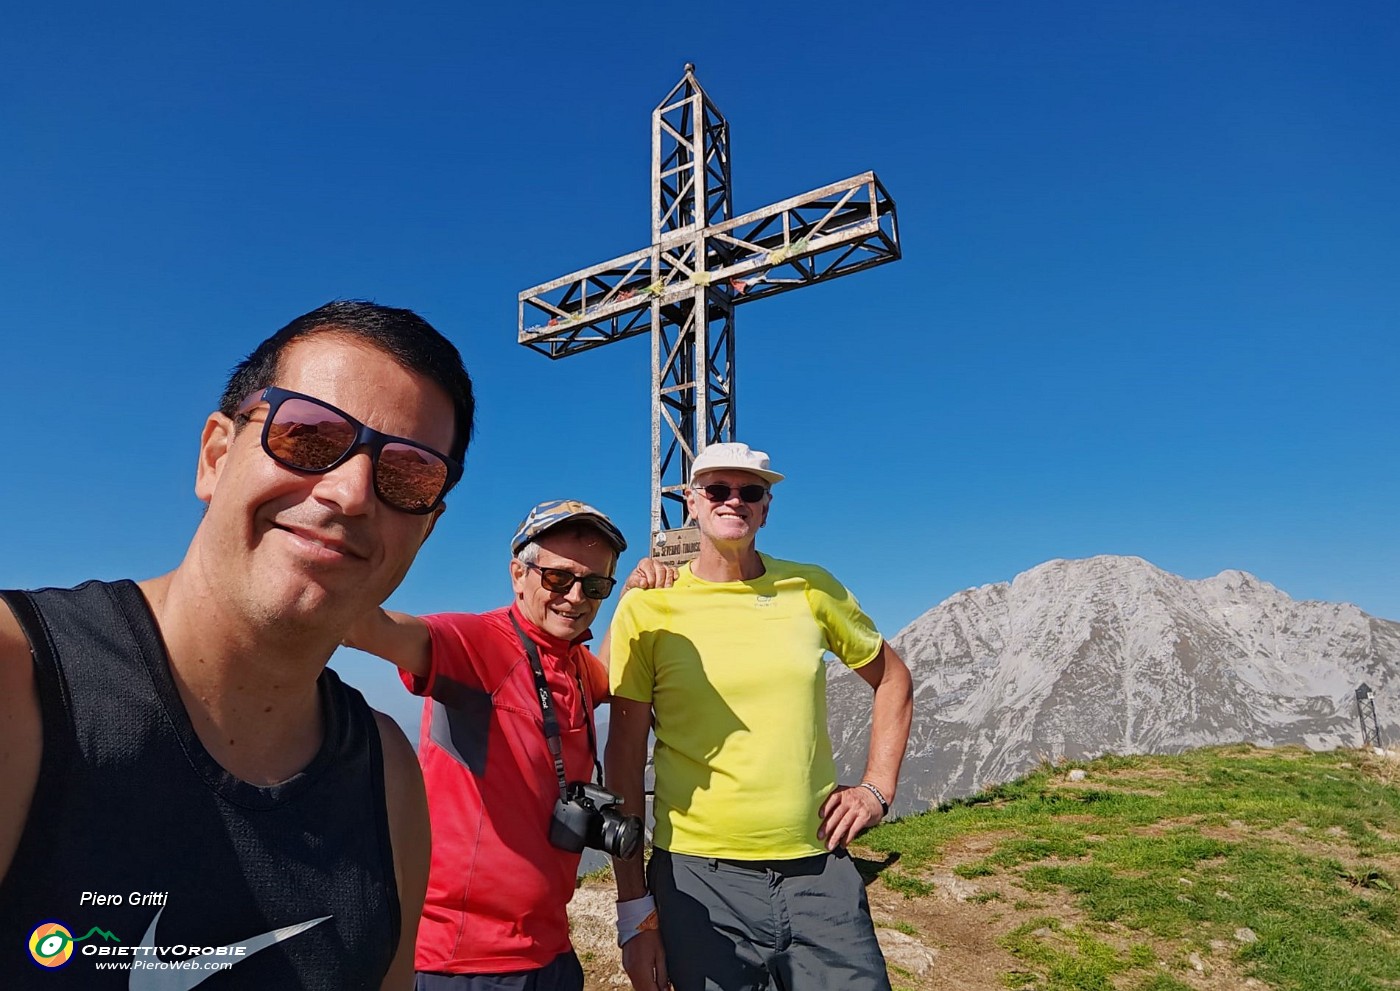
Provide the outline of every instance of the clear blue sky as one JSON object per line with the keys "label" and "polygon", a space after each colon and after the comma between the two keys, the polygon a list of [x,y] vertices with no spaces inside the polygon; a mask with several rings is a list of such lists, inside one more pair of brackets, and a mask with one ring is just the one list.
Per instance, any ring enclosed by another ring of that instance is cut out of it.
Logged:
{"label": "clear blue sky", "polygon": [[[761,546],[778,555],[821,562],[849,583],[888,635],[950,594],[1061,557],[1131,553],[1191,578],[1244,568],[1300,598],[1352,601],[1376,615],[1400,619],[1400,461],[1394,456],[1400,288],[1400,6],[1392,2],[1085,2],[715,5],[691,22],[652,4],[35,4],[11,6],[0,39],[0,412],[0,585],[72,584],[89,577],[151,577],[176,565],[200,514],[191,487],[199,429],[232,363],[288,319],[334,297],[366,297],[419,310],[458,343],[480,389],[480,425],[463,486],[392,605],[410,611],[481,610],[506,602],[507,536],[532,502],[574,495],[609,510],[640,547],[648,525],[649,350],[641,338],[555,363],[515,344],[517,291],[643,245],[648,237],[649,113],[690,62],[731,125],[737,212],[874,168],[899,205],[902,262],[742,308],[738,321],[740,438],[768,450],[786,474]],[[386,670],[347,658],[336,662],[396,714],[413,710]]]}

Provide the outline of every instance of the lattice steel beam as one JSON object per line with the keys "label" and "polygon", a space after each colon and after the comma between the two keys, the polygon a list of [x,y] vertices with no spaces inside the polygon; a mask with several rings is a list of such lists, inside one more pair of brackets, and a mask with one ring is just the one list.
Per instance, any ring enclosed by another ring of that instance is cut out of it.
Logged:
{"label": "lattice steel beam", "polygon": [[652,245],[526,290],[518,295],[518,343],[557,359],[648,332],[652,335],[652,502],[653,551],[658,535],[688,524],[683,492],[693,458],[710,443],[735,439],[737,427],[735,392],[735,310],[738,305],[856,272],[900,258],[895,204],[872,171],[733,217],[728,123],[697,82],[691,64],[681,80],[652,112]]}

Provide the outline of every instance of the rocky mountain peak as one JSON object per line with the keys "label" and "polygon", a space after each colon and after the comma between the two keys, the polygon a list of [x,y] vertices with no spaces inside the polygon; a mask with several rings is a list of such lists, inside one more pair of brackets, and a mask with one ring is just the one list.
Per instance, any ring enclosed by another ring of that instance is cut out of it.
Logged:
{"label": "rocky mountain peak", "polygon": [[[1383,737],[1400,736],[1400,726],[1382,703],[1400,682],[1400,624],[1371,617],[1351,604],[1294,601],[1278,588],[1244,571],[1231,570],[1203,580],[1187,580],[1136,557],[1101,556],[1078,560],[1050,560],[1007,581],[959,592],[919,617],[891,641],[912,669],[915,685],[915,722],[896,808],[920,808],[1020,774],[1043,757],[1087,757],[1105,753],[1173,752],[1203,745],[1243,741],[1269,746],[1295,742],[1321,749],[1360,743],[1354,689],[1363,680],[1376,690]],[[868,687],[835,665],[828,692],[833,747],[844,779],[859,775],[864,764],[869,702]]]}

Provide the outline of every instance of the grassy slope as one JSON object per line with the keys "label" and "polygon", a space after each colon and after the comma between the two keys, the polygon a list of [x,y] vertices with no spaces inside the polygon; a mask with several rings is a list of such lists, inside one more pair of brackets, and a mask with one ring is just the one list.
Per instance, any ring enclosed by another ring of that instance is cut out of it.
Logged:
{"label": "grassy slope", "polygon": [[[932,812],[885,825],[862,838],[862,845],[884,857],[872,862],[876,883],[906,893],[909,915],[918,916],[918,902],[938,894],[928,877],[935,864],[977,886],[963,904],[980,907],[1014,962],[998,974],[1002,986],[1057,991],[1104,989],[1155,991],[1252,986],[1307,991],[1369,991],[1400,987],[1400,902],[1392,884],[1400,875],[1400,792],[1394,784],[1400,765],[1353,751],[1313,753],[1298,749],[1267,751],[1238,746],[1201,750],[1174,757],[1109,757],[1088,763],[1044,767],[1026,778]],[[894,971],[896,987],[938,987],[938,982]],[[1083,781],[1070,781],[1074,768],[1086,772]]]}

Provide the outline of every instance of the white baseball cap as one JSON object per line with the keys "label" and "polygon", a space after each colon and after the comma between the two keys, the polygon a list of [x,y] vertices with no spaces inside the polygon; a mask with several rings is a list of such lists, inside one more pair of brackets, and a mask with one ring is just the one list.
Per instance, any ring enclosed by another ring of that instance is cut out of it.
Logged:
{"label": "white baseball cap", "polygon": [[723,469],[742,470],[756,475],[773,485],[786,477],[770,468],[770,459],[767,453],[751,449],[747,444],[735,442],[712,443],[703,449],[692,464],[691,479],[692,485],[699,475],[705,472]]}

